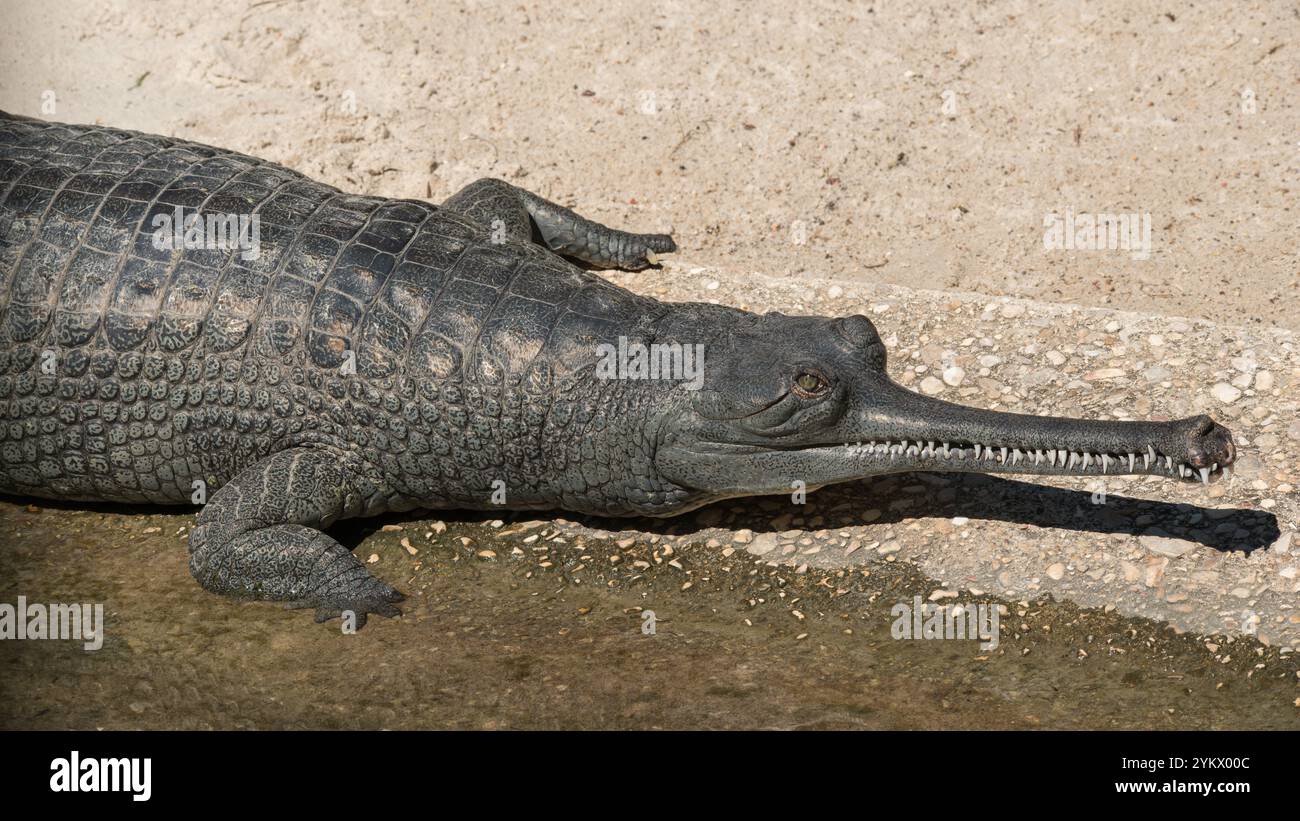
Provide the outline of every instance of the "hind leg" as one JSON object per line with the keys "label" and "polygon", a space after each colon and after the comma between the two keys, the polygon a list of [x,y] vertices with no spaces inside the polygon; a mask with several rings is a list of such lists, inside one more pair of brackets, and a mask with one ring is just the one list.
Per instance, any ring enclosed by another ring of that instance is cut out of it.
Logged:
{"label": "hind leg", "polygon": [[610,228],[580,216],[575,212],[501,180],[486,178],[467,186],[444,203],[444,207],[457,211],[500,232],[503,238],[539,242],[553,252],[579,260],[595,267],[640,270],[657,262],[657,254],[676,252],[676,244],[667,234],[638,234]]}

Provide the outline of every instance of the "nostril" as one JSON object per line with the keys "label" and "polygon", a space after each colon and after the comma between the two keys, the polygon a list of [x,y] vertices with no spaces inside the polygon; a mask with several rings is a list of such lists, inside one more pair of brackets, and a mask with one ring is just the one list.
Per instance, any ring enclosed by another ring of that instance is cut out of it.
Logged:
{"label": "nostril", "polygon": [[1226,466],[1232,464],[1235,459],[1236,452],[1231,433],[1205,414],[1184,419],[1186,435],[1186,462],[1197,469],[1208,468],[1215,464]]}
{"label": "nostril", "polygon": [[1194,425],[1193,430],[1194,435],[1201,437],[1208,436],[1217,426],[1213,419],[1205,415],[1193,417],[1192,420]]}

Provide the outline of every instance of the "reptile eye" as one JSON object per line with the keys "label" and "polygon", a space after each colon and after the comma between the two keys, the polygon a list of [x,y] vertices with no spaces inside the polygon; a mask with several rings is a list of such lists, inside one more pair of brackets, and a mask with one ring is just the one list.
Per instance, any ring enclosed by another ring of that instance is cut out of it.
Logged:
{"label": "reptile eye", "polygon": [[800,373],[795,377],[794,384],[795,392],[799,395],[809,398],[823,393],[828,387],[827,381],[821,376],[812,372],[805,371]]}

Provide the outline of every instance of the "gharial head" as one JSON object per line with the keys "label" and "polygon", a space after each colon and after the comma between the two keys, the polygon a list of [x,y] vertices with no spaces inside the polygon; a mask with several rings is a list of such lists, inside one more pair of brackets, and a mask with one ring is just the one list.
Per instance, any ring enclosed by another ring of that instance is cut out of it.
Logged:
{"label": "gharial head", "polygon": [[872,323],[863,316],[833,318],[766,315],[739,321],[707,346],[701,387],[674,410],[655,457],[657,469],[668,480],[714,498],[788,492],[800,480],[807,489],[897,471],[966,471],[1073,476],[1148,474],[1208,482],[1234,461],[1236,452],[1230,431],[1203,415],[1165,422],[1097,421],[997,412],[953,404],[907,390],[886,376],[886,350]]}

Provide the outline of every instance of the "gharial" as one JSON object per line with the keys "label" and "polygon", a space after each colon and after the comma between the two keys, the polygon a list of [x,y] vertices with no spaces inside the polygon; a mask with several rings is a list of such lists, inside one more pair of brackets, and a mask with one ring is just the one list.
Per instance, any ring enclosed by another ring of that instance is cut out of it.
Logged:
{"label": "gharial", "polygon": [[[668,235],[615,231],[501,180],[480,179],[441,204],[347,194],[268,161],[185,141],[103,127],[57,124],[0,113],[0,491],[24,497],[201,505],[189,541],[191,572],[202,586],[217,593],[315,607],[318,621],[342,613],[395,615],[402,596],[323,531],[338,519],[420,508],[563,509],[594,514],[670,516],[728,497],[779,493],[908,470],[1068,475],[1143,473],[1207,481],[1236,457],[1230,432],[1204,415],[1167,422],[1073,420],[970,409],[914,393],[887,378],[885,346],[866,317],[766,316],[712,304],[665,303],[631,293],[578,266],[642,269],[676,247]],[[608,379],[596,372],[603,345],[704,346],[702,385],[675,379]],[[187,232],[220,224],[255,226],[256,244],[176,241],[165,227],[177,215]]]}

